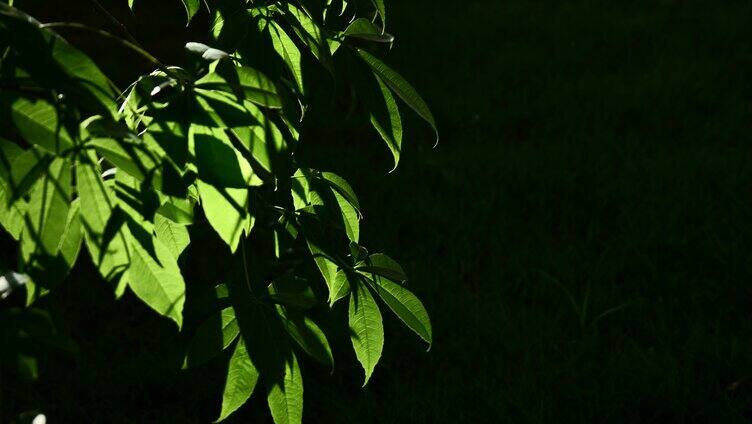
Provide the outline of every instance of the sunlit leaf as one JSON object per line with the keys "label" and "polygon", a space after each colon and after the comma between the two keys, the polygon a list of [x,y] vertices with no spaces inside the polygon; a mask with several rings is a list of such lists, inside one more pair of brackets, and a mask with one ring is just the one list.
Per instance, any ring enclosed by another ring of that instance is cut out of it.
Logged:
{"label": "sunlit leaf", "polygon": [[432,329],[429,317],[427,312],[421,301],[412,293],[403,286],[395,283],[385,278],[375,278],[373,286],[381,298],[398,317],[411,329],[429,344],[429,349],[432,342]]}
{"label": "sunlit leaf", "polygon": [[384,332],[381,314],[377,304],[366,285],[361,280],[352,286],[349,307],[349,314],[350,338],[357,357],[365,372],[364,386],[368,381],[381,356],[384,342]]}
{"label": "sunlit leaf", "polygon": [[230,248],[232,252],[236,250],[242,235],[248,233],[254,222],[253,218],[248,211],[249,193],[248,189],[217,188],[200,180],[198,184],[202,207],[209,223]]}
{"label": "sunlit leaf", "polygon": [[261,106],[272,108],[281,108],[282,104],[276,88],[273,82],[261,72],[246,66],[236,66],[233,62],[221,61],[214,65],[213,70],[196,82],[196,87],[211,90],[221,90],[235,95],[241,98],[245,98]]}
{"label": "sunlit leaf", "polygon": [[223,393],[221,413],[219,417],[215,422],[222,421],[234,412],[248,400],[253,392],[259,377],[259,375],[247,352],[244,341],[242,339],[237,342],[233,355],[230,359],[228,372]]}
{"label": "sunlit leaf", "polygon": [[18,131],[27,142],[41,147],[52,153],[58,153],[71,148],[73,144],[68,133],[60,124],[55,107],[48,103],[42,100],[31,101],[23,98],[17,98],[12,105],[13,122]]}
{"label": "sunlit leaf", "polygon": [[187,248],[190,243],[190,240],[188,232],[185,226],[179,225],[168,219],[162,215],[155,215],[154,220],[154,229],[157,237],[170,251],[176,259],[180,257],[181,253]]}
{"label": "sunlit leaf", "polygon": [[181,328],[183,320],[183,307],[185,300],[185,283],[175,259],[169,249],[156,237],[151,240],[157,257],[153,258],[146,249],[134,240],[131,244],[132,260],[128,276],[130,289],[145,303],[157,312],[173,320]]}
{"label": "sunlit leaf", "polygon": [[431,126],[435,133],[438,142],[438,129],[433,115],[425,102],[415,89],[396,72],[390,68],[377,58],[364,50],[358,49],[358,53],[363,60],[371,67],[376,75],[413,110]]}

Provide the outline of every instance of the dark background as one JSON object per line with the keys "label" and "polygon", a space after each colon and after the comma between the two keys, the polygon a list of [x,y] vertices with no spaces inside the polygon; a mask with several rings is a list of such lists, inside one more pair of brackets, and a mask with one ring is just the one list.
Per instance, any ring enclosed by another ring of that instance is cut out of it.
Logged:
{"label": "dark background", "polygon": [[[408,119],[401,166],[389,175],[389,154],[374,132],[363,126],[343,124],[321,129],[315,142],[320,168],[334,170],[350,180],[366,213],[361,238],[372,251],[386,251],[407,269],[412,290],[422,298],[432,317],[435,343],[430,352],[394,318],[385,313],[386,343],[383,358],[368,386],[361,390],[362,374],[352,352],[336,350],[334,375],[310,361],[303,362],[306,422],[745,422],[752,419],[752,136],[752,1],[672,1],[412,0],[388,2],[388,28],[398,39],[387,61],[416,86],[435,112],[443,140],[434,150],[432,134],[416,119]],[[49,359],[36,386],[2,387],[1,415],[40,407],[50,422],[209,422],[219,411],[224,361],[188,373],[175,370],[184,340],[169,321],[158,317],[130,295],[115,303],[109,289],[84,271],[72,276],[56,296],[56,309],[81,347],[80,357]],[[168,64],[183,61],[182,43],[206,28],[202,16],[187,30],[179,1],[136,0],[140,25],[129,19],[124,0],[119,14],[153,53]],[[70,34],[116,80],[127,81],[139,66],[138,57],[80,35]],[[109,28],[87,1],[16,1],[46,20],[82,20]],[[264,399],[256,396],[228,422],[268,422]]]}

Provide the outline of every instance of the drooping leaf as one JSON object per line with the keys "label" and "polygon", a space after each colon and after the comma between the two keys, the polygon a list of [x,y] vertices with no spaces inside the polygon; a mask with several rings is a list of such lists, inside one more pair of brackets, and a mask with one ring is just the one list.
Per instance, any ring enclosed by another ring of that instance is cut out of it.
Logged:
{"label": "drooping leaf", "polygon": [[311,52],[321,63],[328,70],[332,73],[334,72],[329,45],[323,30],[317,22],[309,15],[307,11],[290,3],[285,3],[286,16],[294,31],[303,43],[309,48]]}
{"label": "drooping leaf", "polygon": [[357,18],[349,25],[342,34],[346,37],[356,38],[368,41],[383,43],[391,43],[395,40],[393,36],[385,33],[371,21],[365,18]]}
{"label": "drooping leaf", "polygon": [[421,301],[412,293],[403,286],[395,283],[386,278],[377,278],[371,280],[376,291],[393,312],[412,330],[428,343],[430,348],[432,341],[432,329],[429,317],[427,312]]}
{"label": "drooping leaf", "polygon": [[212,359],[229,346],[237,337],[239,333],[239,329],[233,308],[229,307],[213,313],[197,330],[195,335],[191,341],[187,351],[183,366],[185,368],[195,367],[204,363]]}
{"label": "drooping leaf", "polygon": [[433,115],[425,102],[415,89],[396,72],[374,56],[362,49],[357,49],[359,55],[371,68],[378,77],[412,109],[433,128],[438,143],[438,129]]}
{"label": "drooping leaf", "polygon": [[357,357],[365,372],[364,387],[368,381],[381,356],[384,340],[384,332],[381,314],[377,304],[366,285],[361,281],[357,281],[352,287],[349,306],[349,321],[351,341]]}
{"label": "drooping leaf", "polygon": [[303,94],[305,93],[300,52],[297,46],[280,25],[273,21],[270,21],[268,27],[271,37],[274,49],[282,58],[287,65],[293,77],[299,91]]}
{"label": "drooping leaf", "polygon": [[128,274],[129,285],[135,294],[150,307],[159,313],[173,320],[181,328],[183,319],[182,313],[185,300],[185,283],[175,259],[169,249],[156,237],[151,240],[156,254],[156,258],[152,257],[147,250],[135,240],[131,243],[132,261]]}
{"label": "drooping leaf", "polygon": [[221,422],[234,412],[248,400],[254,391],[259,375],[249,356],[243,340],[242,339],[237,342],[233,355],[230,360],[228,372],[223,393],[221,412],[219,418],[214,422]]}
{"label": "drooping leaf", "polygon": [[401,117],[398,105],[391,93],[380,77],[373,75],[379,90],[376,90],[372,87],[366,87],[361,91],[363,100],[369,113],[371,123],[381,137],[386,143],[392,154],[394,162],[394,166],[391,171],[397,168],[400,159],[403,131]]}

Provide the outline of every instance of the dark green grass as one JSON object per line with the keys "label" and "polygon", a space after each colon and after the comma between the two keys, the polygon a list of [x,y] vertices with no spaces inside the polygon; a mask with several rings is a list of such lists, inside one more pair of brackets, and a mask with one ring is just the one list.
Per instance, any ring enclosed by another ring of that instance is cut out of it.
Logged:
{"label": "dark green grass", "polygon": [[[360,389],[361,373],[351,352],[337,350],[335,374],[305,361],[305,415],[307,422],[575,422],[743,422],[752,419],[752,88],[752,5],[748,2],[650,1],[389,1],[391,28],[398,39],[390,60],[419,90],[435,110],[442,134],[441,144],[431,151],[432,137],[416,120],[409,120],[402,166],[390,175],[387,152],[373,134],[359,129],[324,132],[314,156],[323,169],[333,169],[352,181],[366,214],[362,238],[372,251],[387,251],[405,266],[412,290],[422,298],[433,318],[435,343],[431,353],[393,318],[386,318],[386,351],[368,387]],[[72,313],[72,331],[82,343],[82,358],[53,369],[46,384],[18,395],[15,405],[41,404],[59,416],[106,422],[206,422],[218,412],[222,363],[198,372],[178,373],[160,366],[160,361],[177,354],[177,338],[170,325],[134,302],[111,303],[103,292],[85,299],[89,314]],[[263,399],[253,399],[231,422],[267,421]],[[97,282],[75,281],[66,296],[88,291]],[[76,325],[97,328],[97,334],[76,334]],[[87,316],[104,317],[94,326]]]}

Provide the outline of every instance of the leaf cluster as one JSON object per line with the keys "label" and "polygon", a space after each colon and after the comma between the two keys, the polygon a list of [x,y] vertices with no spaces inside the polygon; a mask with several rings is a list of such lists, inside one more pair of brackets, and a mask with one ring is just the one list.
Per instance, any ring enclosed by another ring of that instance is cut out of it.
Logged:
{"label": "leaf cluster", "polygon": [[[52,341],[53,327],[34,303],[64,282],[80,256],[86,254],[117,297],[132,293],[152,309],[175,323],[179,330],[193,332],[183,367],[198,367],[228,350],[229,362],[219,421],[228,417],[257,392],[266,398],[275,423],[302,422],[303,385],[298,355],[304,354],[333,369],[334,358],[326,333],[331,330],[317,322],[322,313],[333,314],[338,303],[347,304],[348,337],[368,381],[382,353],[384,334],[379,300],[430,346],[432,339],[430,319],[422,303],[406,286],[407,277],[399,264],[383,253],[371,253],[358,243],[362,213],[355,191],[343,177],[298,163],[295,152],[306,139],[300,135],[316,89],[316,78],[328,79],[358,102],[398,165],[402,143],[402,120],[398,99],[437,131],[432,113],[414,88],[377,56],[395,40],[385,30],[386,10],[382,0],[258,1],[215,1],[183,0],[188,24],[198,12],[211,16],[211,29],[206,40],[185,42],[190,67],[164,65],[129,36],[123,37],[75,23],[44,24],[13,7],[0,3],[0,121],[10,129],[0,141],[0,225],[18,244],[17,266],[3,271],[4,295],[23,286],[27,308],[2,312],[18,322],[5,337],[39,337]],[[122,90],[117,88],[92,60],[58,34],[65,31],[85,31],[145,57],[155,68]],[[192,289],[190,255],[205,253],[196,236],[205,227],[225,244],[210,290]],[[0,353],[30,362],[29,352],[0,349]],[[200,326],[183,326],[188,316],[200,316]],[[34,328],[20,335],[16,330],[28,325]],[[223,273],[224,266],[243,272]],[[138,1],[129,0],[130,8],[139,8]]]}

